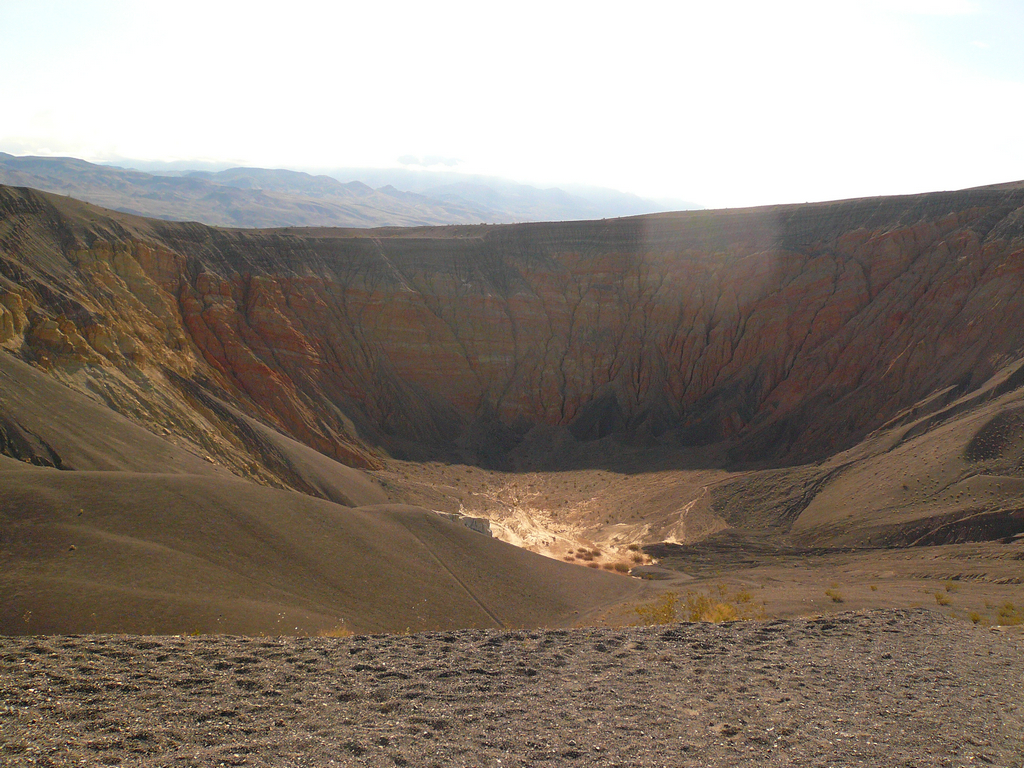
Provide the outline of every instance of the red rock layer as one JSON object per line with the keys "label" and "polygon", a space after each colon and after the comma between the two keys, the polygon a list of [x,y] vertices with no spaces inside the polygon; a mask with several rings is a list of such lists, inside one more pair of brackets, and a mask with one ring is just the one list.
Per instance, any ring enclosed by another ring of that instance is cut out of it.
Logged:
{"label": "red rock layer", "polygon": [[44,363],[110,367],[153,379],[168,371],[197,380],[320,451],[357,465],[374,465],[373,451],[451,446],[474,419],[499,420],[521,432],[533,424],[566,424],[583,438],[619,433],[634,439],[695,443],[734,439],[738,458],[804,459],[826,454],[861,437],[928,393],[950,386],[969,390],[1020,354],[1024,339],[1024,188],[1008,188],[749,210],[669,214],[611,221],[402,230],[229,230],[140,219],[25,190],[0,189],[0,342]]}

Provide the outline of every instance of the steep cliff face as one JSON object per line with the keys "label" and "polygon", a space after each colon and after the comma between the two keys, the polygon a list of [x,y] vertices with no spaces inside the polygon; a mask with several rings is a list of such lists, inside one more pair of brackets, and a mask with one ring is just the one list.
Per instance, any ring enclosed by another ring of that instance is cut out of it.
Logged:
{"label": "steep cliff face", "polygon": [[821,457],[854,442],[934,391],[963,394],[1021,355],[1024,332],[1024,185],[961,192],[748,210],[680,213],[595,222],[393,230],[231,230],[142,219],[27,190],[0,187],[0,343],[133,417],[181,432],[199,429],[206,449],[239,470],[259,474],[219,403],[232,405],[353,466],[376,466],[385,453],[420,456],[460,450],[485,459],[498,457],[536,425],[565,425],[580,441],[617,435],[624,440],[678,445],[728,441],[737,460],[797,461]]}

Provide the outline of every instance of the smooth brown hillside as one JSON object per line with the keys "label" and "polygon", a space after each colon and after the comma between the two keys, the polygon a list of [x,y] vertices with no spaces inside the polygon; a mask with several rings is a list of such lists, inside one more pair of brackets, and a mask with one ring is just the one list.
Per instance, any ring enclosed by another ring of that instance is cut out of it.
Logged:
{"label": "smooth brown hillside", "polygon": [[[186,474],[235,479],[234,475],[211,459],[202,433],[181,436],[164,427],[156,436],[100,402],[70,388],[16,358],[0,354],[0,449],[4,454],[31,464],[67,470],[84,470]],[[237,441],[299,490],[348,506],[385,503],[389,498],[379,485],[362,472],[339,463],[208,397],[205,401],[236,426]]]}
{"label": "smooth brown hillside", "polygon": [[25,363],[8,355],[0,355],[0,445],[5,455],[29,463],[69,470],[82,470],[177,473],[231,477],[230,473],[204,459],[196,446],[181,447],[139,426],[107,406],[71,389]]}
{"label": "smooth brown hillside", "polygon": [[421,508],[391,505],[381,485],[360,471],[342,465],[242,415],[233,414],[256,438],[250,440],[321,498],[264,487],[242,480],[198,454],[197,446],[150,433],[95,402],[7,355],[0,357],[0,433],[7,456],[0,456],[0,634],[107,632],[313,633],[335,631],[396,631],[474,626],[556,626],[579,621],[581,614],[634,595],[638,587],[626,579],[560,564],[495,540]]}
{"label": "smooth brown hillside", "polygon": [[153,633],[306,634],[339,631],[376,632],[475,627],[561,626],[578,621],[581,614],[638,595],[637,581],[555,562],[478,533],[424,509],[390,505],[352,509],[292,492],[263,488],[243,481],[194,476],[112,472],[62,472],[51,468],[11,467],[13,460],[1,457],[6,467],[0,474],[0,525],[4,533],[0,595],[0,634],[111,632]]}

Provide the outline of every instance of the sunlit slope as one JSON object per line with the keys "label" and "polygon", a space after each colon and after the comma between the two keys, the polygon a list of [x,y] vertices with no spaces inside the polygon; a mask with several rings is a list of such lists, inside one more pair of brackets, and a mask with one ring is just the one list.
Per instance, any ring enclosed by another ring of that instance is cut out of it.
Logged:
{"label": "sunlit slope", "polygon": [[902,546],[1009,538],[1024,531],[1024,390],[1019,388],[1024,369],[1019,362],[1009,371],[975,392],[943,404],[941,398],[903,415],[860,447],[833,458],[830,478],[795,520],[791,532],[797,540],[820,545],[847,545]]}

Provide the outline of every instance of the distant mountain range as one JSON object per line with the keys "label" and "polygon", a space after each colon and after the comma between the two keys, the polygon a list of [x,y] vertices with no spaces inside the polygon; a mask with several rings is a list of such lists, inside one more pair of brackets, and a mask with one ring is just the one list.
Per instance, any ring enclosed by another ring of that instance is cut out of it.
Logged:
{"label": "distant mountain range", "polygon": [[242,227],[320,226],[359,227],[406,226],[598,219],[699,207],[692,204],[668,204],[609,189],[574,187],[571,192],[556,188],[543,189],[498,178],[400,169],[341,169],[318,175],[297,171],[234,167],[224,170],[194,170],[149,163],[148,171],[100,165],[73,158],[0,155],[0,184],[23,186],[66,195],[115,210],[168,220],[196,221],[219,226]]}

